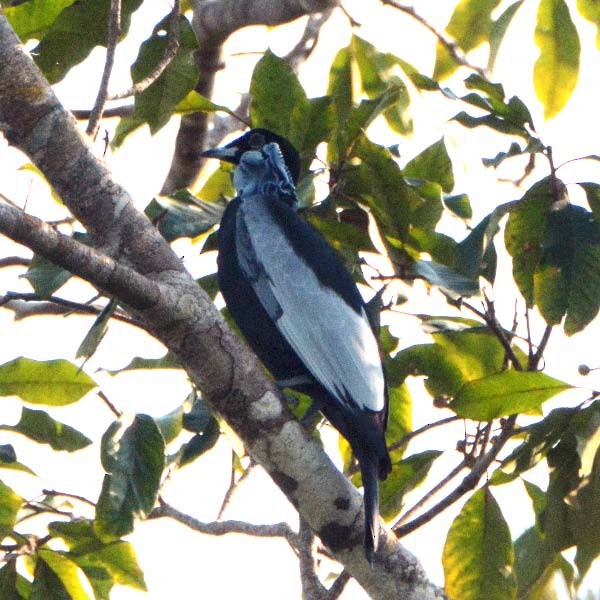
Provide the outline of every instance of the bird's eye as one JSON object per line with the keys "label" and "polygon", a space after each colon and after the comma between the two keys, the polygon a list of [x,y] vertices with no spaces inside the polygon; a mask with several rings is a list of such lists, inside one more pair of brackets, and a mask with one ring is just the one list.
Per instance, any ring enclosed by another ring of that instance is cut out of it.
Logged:
{"label": "bird's eye", "polygon": [[260,133],[255,132],[250,135],[248,142],[251,149],[262,149],[266,142],[264,135]]}

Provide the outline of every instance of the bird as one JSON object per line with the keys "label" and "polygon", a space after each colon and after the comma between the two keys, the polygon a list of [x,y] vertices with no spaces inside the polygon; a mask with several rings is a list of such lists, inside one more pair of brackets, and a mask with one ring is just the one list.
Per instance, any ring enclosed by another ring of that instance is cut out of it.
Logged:
{"label": "bird", "polygon": [[377,335],[364,301],[353,278],[335,251],[318,230],[298,214],[299,202],[296,189],[301,170],[300,155],[288,139],[267,129],[255,128],[225,146],[207,150],[202,155],[234,163],[233,180],[237,195],[226,207],[218,231],[217,277],[228,311],[252,349],[280,386],[298,390],[308,395],[331,424],[348,441],[359,464],[364,489],[365,525],[364,548],[367,560],[372,563],[378,547],[379,525],[379,481],[388,477],[392,467],[385,439],[388,414],[388,388]]}

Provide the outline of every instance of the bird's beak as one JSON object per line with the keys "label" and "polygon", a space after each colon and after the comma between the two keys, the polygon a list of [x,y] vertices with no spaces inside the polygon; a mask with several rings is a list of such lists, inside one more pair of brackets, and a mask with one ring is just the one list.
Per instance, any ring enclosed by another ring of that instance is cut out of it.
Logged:
{"label": "bird's beak", "polygon": [[229,162],[235,162],[236,156],[239,149],[235,146],[226,146],[219,148],[209,149],[204,152],[200,155],[207,158],[217,158],[217,159]]}

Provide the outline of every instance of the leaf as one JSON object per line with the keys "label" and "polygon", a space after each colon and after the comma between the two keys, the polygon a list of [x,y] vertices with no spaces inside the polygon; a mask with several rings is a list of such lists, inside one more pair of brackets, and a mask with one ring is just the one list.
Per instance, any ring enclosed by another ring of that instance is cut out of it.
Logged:
{"label": "leaf", "polygon": [[436,142],[424,150],[404,167],[403,172],[404,176],[408,178],[413,178],[438,183],[446,194],[451,192],[454,186],[454,179],[451,161],[446,148],[443,137],[437,142]]}
{"label": "leaf", "polygon": [[577,0],[577,9],[582,16],[596,25],[597,30],[596,43],[597,47],[600,48],[600,7],[595,0]]}
{"label": "leaf", "polygon": [[490,421],[496,418],[526,412],[540,408],[544,402],[558,393],[573,388],[568,384],[553,378],[541,372],[529,372],[508,370],[503,372],[491,375],[465,384],[458,392],[449,407],[460,417],[480,421]]}
{"label": "leaf", "polygon": [[[500,0],[461,0],[456,7],[445,31],[452,36],[460,48],[466,53],[478,46],[489,38],[492,26],[491,13],[498,4]],[[433,77],[437,81],[449,77],[459,66],[444,45],[438,42]]]}
{"label": "leaf", "polygon": [[4,566],[0,568],[0,597],[4,600],[23,600],[23,596],[20,595],[17,589],[17,581],[16,560],[7,560]]}
{"label": "leaf", "polygon": [[429,450],[411,456],[399,462],[395,462],[391,473],[381,485],[380,494],[380,511],[383,519],[389,521],[397,517],[404,504],[404,496],[409,492],[419,486],[425,479],[433,463],[442,453],[434,450]]}
{"label": "leaf", "polygon": [[514,554],[509,529],[500,509],[488,487],[475,492],[463,507],[460,513],[454,520],[450,528],[443,551],[442,560],[445,578],[445,590],[450,600],[508,600],[516,598],[516,582],[513,571]]}
{"label": "leaf", "polygon": [[88,360],[96,351],[106,333],[108,328],[108,324],[118,305],[115,299],[111,299],[96,318],[93,324],[82,341],[76,353],[76,358],[84,358],[84,362]]}
{"label": "leaf", "polygon": [[331,99],[331,111],[334,125],[331,137],[328,143],[327,157],[328,163],[337,164],[344,160],[343,150],[345,146],[343,125],[347,122],[353,106],[353,83],[351,57],[351,49],[347,47],[339,50],[334,59],[330,69],[327,94]]}
{"label": "leaf", "polygon": [[0,447],[0,462],[3,464],[7,464],[16,462],[17,458],[14,448],[11,444],[2,444]]}
{"label": "leaf", "polygon": [[21,357],[0,366],[0,396],[17,396],[26,402],[34,404],[43,404],[51,406],[62,406],[76,402],[97,386],[96,382],[87,374],[79,370],[77,366],[65,360],[38,361]]}
{"label": "leaf", "polygon": [[36,294],[42,299],[50,297],[56,291],[65,284],[71,276],[70,272],[56,265],[41,255],[34,254],[26,273],[22,276],[28,280]]}
{"label": "leaf", "polygon": [[464,194],[450,195],[444,195],[443,200],[444,206],[461,219],[472,219],[473,213],[468,195],[463,193]]}
{"label": "leaf", "polygon": [[235,112],[225,106],[216,104],[193,89],[176,105],[175,112],[179,114],[190,114],[196,112],[224,112],[236,118]]}
{"label": "leaf", "polygon": [[201,433],[196,434],[186,443],[182,447],[178,453],[178,466],[185,466],[209,450],[215,445],[219,438],[221,433],[218,421],[212,416],[208,423]]}
{"label": "leaf", "polygon": [[34,573],[34,580],[29,600],[89,600],[89,596],[81,581],[86,581],[85,573],[74,562],[62,554],[42,547],[37,553],[36,567]]}
{"label": "leaf", "polygon": [[505,353],[499,341],[490,331],[483,327],[471,327],[463,330],[434,333],[432,337],[435,343],[416,345],[400,351],[390,362],[391,383],[402,381],[409,375],[427,377],[425,384],[428,391],[432,396],[454,396],[466,383],[502,371]]}
{"label": "leaf", "polygon": [[[31,51],[36,62],[50,83],[54,84],[61,80],[73,66],[84,60],[90,53],[94,47],[99,45],[106,46],[107,38],[107,27],[110,4],[110,0],[80,0],[72,3],[64,9],[52,23],[38,45]],[[122,34],[126,34],[129,28],[131,15],[141,4],[143,0],[122,0],[120,29]]]}
{"label": "leaf", "polygon": [[392,130],[403,135],[410,134],[414,125],[408,111],[410,100],[405,84],[391,72],[398,63],[396,57],[392,54],[379,52],[374,46],[358,36],[353,35],[351,43],[352,55],[360,73],[363,88],[369,98],[374,98],[381,94],[392,84],[398,87],[400,91],[397,102],[384,112],[384,117]]}
{"label": "leaf", "polygon": [[579,68],[580,42],[577,31],[571,19],[569,9],[564,0],[541,0],[538,10],[534,40],[540,51],[540,55],[535,64],[533,78],[536,94],[544,106],[544,115],[546,119],[552,118],[564,107],[571,95],[577,83]]}
{"label": "leaf", "polygon": [[[386,373],[391,376],[388,382],[390,386],[389,393],[389,408],[388,421],[386,431],[386,440],[388,447],[395,442],[399,441],[412,430],[412,399],[407,385],[402,383],[392,386],[391,382],[394,377],[389,370]],[[400,460],[406,450],[406,444],[402,447],[394,450],[389,453],[393,463]],[[386,371],[389,367],[392,370],[391,361],[386,360]]]}
{"label": "leaf", "polygon": [[[198,71],[195,63],[194,54],[198,46],[197,40],[190,24],[185,16],[180,15],[179,26],[179,44],[177,53],[159,77],[146,89],[135,97],[135,114],[147,122],[153,135],[165,125],[174,113],[178,104],[194,89],[198,79]],[[156,25],[150,38],[141,44],[137,58],[131,67],[132,81],[136,83],[149,76],[163,57],[168,44],[168,33],[170,26],[170,14]]]}
{"label": "leaf", "polygon": [[104,543],[95,533],[92,521],[84,520],[66,522],[54,522],[49,524],[48,529],[52,535],[63,539],[69,549],[69,556],[86,571],[86,567],[103,567],[111,577],[111,582],[132,587],[141,590],[146,590],[143,573],[139,567],[133,546],[129,542],[119,541]]}
{"label": "leaf", "polygon": [[33,39],[41,39],[56,19],[64,9],[75,2],[75,0],[36,0],[19,4],[15,6],[7,6],[2,9],[11,26],[23,42]]}
{"label": "leaf", "polygon": [[77,430],[65,424],[55,420],[43,411],[33,410],[23,406],[19,422],[15,426],[0,425],[0,430],[14,431],[23,435],[41,444],[47,444],[55,450],[64,450],[71,452],[81,449],[89,445],[93,442]]}
{"label": "leaf", "polygon": [[480,289],[478,280],[473,278],[467,277],[453,269],[441,264],[430,261],[418,260],[414,262],[413,268],[416,275],[426,280],[432,285],[439,287],[449,294],[461,297],[467,297],[479,294]]}
{"label": "leaf", "polygon": [[154,420],[150,416],[141,414],[134,417],[124,417],[112,424],[103,435],[101,446],[101,456],[102,464],[106,472],[101,493],[96,506],[95,532],[104,541],[111,541],[131,532],[133,528],[134,517],[145,518],[153,508],[159,490],[160,480],[165,463],[164,441]]}
{"label": "leaf", "polygon": [[18,512],[25,501],[9,487],[0,480],[0,540],[1,540],[12,532],[15,525]]}
{"label": "leaf", "polygon": [[523,0],[518,0],[507,7],[499,17],[493,22],[489,37],[490,51],[488,61],[487,70],[491,72],[494,68],[496,58],[505,34],[513,18],[523,2]]}
{"label": "leaf", "polygon": [[120,369],[106,371],[113,376],[126,371],[141,369],[180,369],[181,367],[174,355],[168,352],[163,357],[157,358],[152,358],[136,357],[132,359],[128,365]]}
{"label": "leaf", "polygon": [[225,206],[219,202],[207,202],[196,197],[186,190],[182,190],[168,197],[162,196],[156,198],[146,207],[145,212],[149,219],[157,221],[159,231],[168,242],[184,237],[194,238],[206,232],[220,222]]}

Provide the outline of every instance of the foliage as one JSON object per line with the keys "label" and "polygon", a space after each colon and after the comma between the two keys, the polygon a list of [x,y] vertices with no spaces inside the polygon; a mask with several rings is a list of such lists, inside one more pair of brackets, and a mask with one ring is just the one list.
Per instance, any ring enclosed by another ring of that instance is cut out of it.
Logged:
{"label": "foliage", "polygon": [[[447,534],[442,560],[450,599],[544,598],[558,573],[572,592],[600,554],[599,528],[588,525],[600,519],[599,403],[580,389],[579,405],[542,412],[548,399],[575,386],[543,371],[543,353],[553,327],[570,336],[585,330],[600,310],[600,181],[580,182],[588,207],[571,204],[549,148],[536,130],[530,110],[519,96],[509,96],[487,71],[469,64],[470,52],[487,43],[490,70],[524,1],[460,0],[438,41],[432,77],[356,35],[337,53],[330,67],[326,96],[310,98],[290,64],[268,50],[255,65],[251,80],[250,123],[286,135],[300,151],[302,168],[299,190],[307,218],[333,243],[359,281],[365,282],[364,259],[376,252],[386,257],[391,274],[380,277],[404,281],[408,296],[420,285],[440,297],[439,314],[417,314],[430,338],[427,344],[399,338],[393,328],[380,328],[391,397],[388,434],[394,464],[392,473],[381,489],[381,514],[391,525],[400,521],[408,494],[418,490],[442,452],[434,448],[406,455],[412,434],[413,378],[423,378],[425,391],[438,408],[464,420],[470,433],[458,442],[465,468],[486,465],[490,478],[470,494]],[[211,450],[225,428],[195,389],[183,404],[162,417],[121,414],[98,441],[55,418],[63,406],[76,403],[97,387],[93,378],[70,361],[17,358],[0,366],[0,405],[6,396],[18,397],[23,407],[18,423],[0,427],[56,451],[75,452],[93,443],[97,446],[105,475],[93,518],[80,516],[63,495],[32,501],[0,480],[0,542],[8,549],[0,573],[0,597],[13,599],[41,597],[83,599],[108,599],[114,584],[146,589],[132,545],[124,539],[157,505],[167,470],[178,470]],[[497,137],[497,155],[481,159],[490,170],[517,160],[527,160],[516,201],[478,206],[457,185],[455,154],[443,136],[415,153],[406,137],[401,138],[413,157],[399,160],[397,148],[376,143],[369,126],[382,123],[399,137],[414,132],[413,107],[432,95],[452,108],[451,126],[462,126],[473,138],[486,129]],[[3,11],[23,41],[38,40],[33,53],[45,76],[53,83],[62,79],[98,45],[107,45],[108,0],[32,0],[22,3],[3,2]],[[569,101],[579,77],[581,46],[574,12],[600,28],[600,13],[593,1],[539,0],[533,38],[540,52],[531,77],[546,118],[555,117]],[[177,115],[199,112],[235,114],[234,108],[219,105],[193,91],[199,76],[192,58],[198,44],[187,16],[181,15],[178,53],[159,78],[135,98],[134,114],[122,118],[111,144],[117,149],[133,130],[147,123],[153,134]],[[145,212],[169,243],[184,238],[204,242],[202,253],[214,250],[214,234],[232,189],[228,168],[219,168],[194,193],[185,190],[149,201]],[[498,283],[498,255],[510,255],[515,292],[532,321],[538,314],[547,329],[541,337],[500,322],[488,292],[511,294]],[[494,496],[494,485],[522,483],[531,499],[536,521],[516,539],[511,539],[510,516]],[[38,299],[52,299],[72,275],[37,254],[22,273]],[[134,83],[149,75],[164,55],[170,20],[165,16],[141,45],[131,70]],[[112,300],[106,304],[82,342],[76,357],[87,360],[95,353],[113,319],[127,313]],[[0,468],[35,473],[19,461],[21,437],[0,447]],[[328,195],[317,198],[312,160],[317,153],[328,163]],[[169,353],[159,360],[138,357],[122,370],[180,368]],[[32,510],[62,516],[34,532],[25,516]],[[132,13],[142,5],[141,0],[124,0],[120,35],[126,37]],[[526,480],[531,468],[544,464],[550,479],[545,490]],[[214,273],[197,282],[214,299],[218,291]],[[541,180],[531,183],[526,178],[539,160],[545,161]],[[244,473],[244,451],[234,444],[235,466]],[[354,472],[348,446],[341,443],[347,473]],[[53,413],[30,408],[30,404],[52,407]],[[574,547],[574,564],[561,553]],[[453,233],[443,231],[448,218],[454,224]],[[518,430],[516,416],[530,419]],[[496,459],[509,438],[512,445]],[[58,539],[66,550],[55,550]]]}

